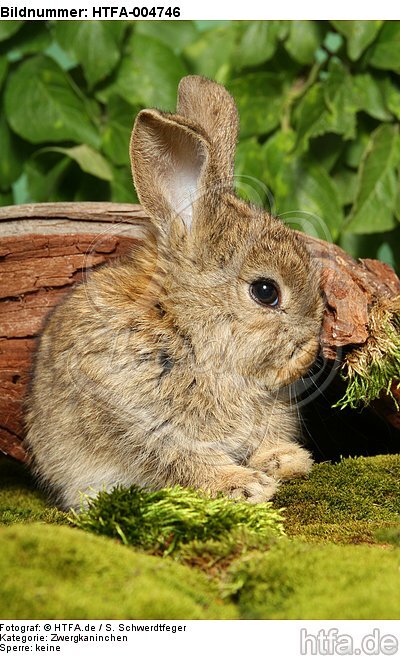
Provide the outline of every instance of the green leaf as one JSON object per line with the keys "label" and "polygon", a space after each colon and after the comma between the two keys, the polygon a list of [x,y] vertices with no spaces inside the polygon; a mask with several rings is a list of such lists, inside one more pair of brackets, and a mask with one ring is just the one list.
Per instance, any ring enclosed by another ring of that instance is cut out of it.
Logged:
{"label": "green leaf", "polygon": [[71,85],[68,75],[52,60],[42,55],[25,60],[10,77],[5,94],[5,107],[8,120],[13,130],[22,137],[33,143],[70,140],[79,143],[83,142],[97,148],[99,140],[98,133],[87,114],[85,103],[77,94]]}
{"label": "green leaf", "polygon": [[283,93],[284,83],[281,75],[272,73],[257,72],[248,74],[233,80],[227,85],[237,104],[240,118],[240,133],[242,138],[254,135],[267,134],[279,125],[282,112],[284,98]]}
{"label": "green leaf", "polygon": [[357,107],[351,77],[341,63],[336,60],[332,60],[324,82],[318,82],[312,85],[299,103],[294,113],[295,124],[297,128],[298,146],[299,150],[305,150],[310,139],[329,133],[343,135],[344,139],[351,139],[355,137]]}
{"label": "green leaf", "polygon": [[139,203],[134,187],[130,167],[113,167],[113,178],[111,182],[111,198],[112,202],[131,203]]}
{"label": "green leaf", "polygon": [[13,61],[21,59],[23,55],[39,53],[44,51],[51,44],[51,36],[48,25],[45,21],[41,22],[30,21],[26,21],[21,29],[12,37],[7,45],[8,53],[8,58]]}
{"label": "green leaf", "polygon": [[[380,246],[376,256],[378,259],[382,259],[392,266],[395,270],[398,276],[400,272],[400,251],[399,247],[400,239],[400,225],[396,225],[398,226],[393,230],[388,233],[384,233],[382,236],[383,240],[382,245]],[[386,253],[379,250],[386,244],[388,246],[391,252],[391,258],[388,253],[388,249],[385,249]],[[375,238],[375,234],[371,237]]]}
{"label": "green leaf", "polygon": [[101,154],[85,144],[69,148],[54,147],[44,149],[36,154],[39,154],[50,152],[59,153],[68,157],[77,163],[82,171],[103,180],[111,181],[113,176],[111,167]]}
{"label": "green leaf", "polygon": [[6,206],[13,205],[14,203],[13,194],[11,190],[7,190],[9,191],[3,192],[0,191],[0,206]]}
{"label": "green leaf", "polygon": [[[290,132],[278,132],[264,144],[264,151],[266,160],[267,180],[271,186],[276,199],[276,211],[288,220],[297,212],[304,218],[304,214],[311,213],[309,223],[320,232],[320,223],[327,227],[333,238],[337,237],[343,221],[343,212],[338,191],[328,172],[316,165],[308,158],[296,158],[293,152],[293,145],[295,141],[295,133]],[[326,227],[322,232],[326,235]]]}
{"label": "green leaf", "polygon": [[367,47],[374,41],[382,25],[383,21],[379,20],[375,20],[364,21],[360,20],[356,21],[348,20],[344,21],[336,20],[330,20],[331,24],[336,28],[336,30],[346,37],[347,41],[347,50],[349,57],[352,61],[357,61]]}
{"label": "green leaf", "polygon": [[[302,213],[309,213],[317,218],[316,227],[320,229],[318,223],[322,222],[324,234],[328,230],[334,241],[338,237],[344,218],[338,190],[331,177],[324,169],[309,165],[306,160],[304,163],[297,162],[295,181],[295,190],[292,196],[283,202],[279,211],[281,214],[289,211],[298,211]],[[310,221],[314,226],[314,220],[310,217]]]}
{"label": "green leaf", "polygon": [[67,172],[71,164],[71,159],[64,157],[53,165],[48,166],[48,158],[40,157],[35,157],[30,159],[26,165],[27,182],[29,191],[33,201],[38,202],[60,201],[69,199],[68,193],[71,188],[63,183]]}
{"label": "green leaf", "polygon": [[380,69],[391,70],[396,72],[400,72],[400,21],[386,21],[383,26],[376,41],[371,48],[371,53],[369,59],[369,63],[373,66]]}
{"label": "green leaf", "polygon": [[81,202],[91,201],[100,202],[108,201],[110,197],[110,182],[98,179],[95,185],[93,183],[93,177],[89,174],[82,173],[82,171],[76,166],[77,172],[74,177],[76,181],[74,189],[73,198],[74,201]]}
{"label": "green leaf", "polygon": [[107,108],[108,113],[107,120],[102,137],[102,149],[107,156],[117,165],[130,165],[129,150],[129,145],[134,119],[139,108],[135,109],[121,98],[117,96],[112,96],[109,101]]}
{"label": "green leaf", "polygon": [[357,173],[346,168],[342,167],[333,177],[333,181],[338,191],[340,202],[343,207],[353,203],[357,192]]}
{"label": "green leaf", "polygon": [[253,137],[249,139],[243,139],[239,142],[236,153],[235,168],[235,176],[255,176],[260,175],[265,164],[265,157],[263,152],[263,148],[258,142],[256,138]]}
{"label": "green leaf", "polygon": [[394,216],[398,185],[398,180],[396,168],[400,158],[398,130],[398,126],[382,125],[375,130],[371,137],[359,169],[358,176],[356,198],[345,230],[355,233],[368,233],[381,232],[392,229],[396,224]]}
{"label": "green leaf", "polygon": [[377,257],[379,260],[384,262],[390,266],[394,268],[396,267],[395,255],[391,246],[388,242],[383,242],[380,246],[377,251]]}
{"label": "green leaf", "polygon": [[8,70],[8,65],[9,67],[8,61],[6,57],[0,56],[0,91],[1,91],[3,83],[6,77]]}
{"label": "green leaf", "polygon": [[234,55],[237,45],[240,32],[238,24],[229,24],[202,33],[199,39],[185,48],[184,54],[190,65],[191,71],[216,80],[223,83],[227,81],[231,66],[231,61]]}
{"label": "green leaf", "polygon": [[229,25],[233,22],[230,20],[193,20],[194,23],[199,32],[206,32],[215,28],[223,26]]}
{"label": "green leaf", "polygon": [[[348,232],[344,232],[340,235],[339,246],[345,250],[356,259],[363,258],[382,259],[399,271],[400,265],[400,252],[398,246],[400,235],[400,225],[394,230],[388,232],[368,234],[355,234]],[[385,245],[389,247],[393,257],[391,262],[388,257],[388,250]]]}
{"label": "green leaf", "polygon": [[[331,31],[327,33],[323,42],[323,47],[332,54],[337,53],[342,46],[344,41],[342,36],[336,32],[331,32]],[[322,48],[320,48],[318,52],[321,52]]]}
{"label": "green leaf", "polygon": [[0,142],[1,146],[0,153],[0,190],[5,191],[10,188],[13,183],[18,179],[21,174],[23,168],[24,158],[26,154],[20,141],[10,130],[7,123],[2,106],[0,104]]}
{"label": "green leaf", "polygon": [[31,201],[103,201],[110,200],[110,183],[98,178],[94,181],[93,176],[84,172],[76,162],[68,157],[63,157],[60,161],[60,153],[42,150],[40,155],[29,161],[26,166],[29,177],[30,192],[32,197]]}
{"label": "green leaf", "polygon": [[328,133],[312,140],[310,144],[309,155],[311,161],[315,162],[315,165],[321,166],[328,172],[330,172],[336,164],[344,149],[345,143],[339,135]]}
{"label": "green leaf", "polygon": [[336,239],[342,226],[344,218],[339,192],[331,176],[323,169],[315,167],[311,167],[305,174],[304,184],[300,184],[298,191],[299,204],[302,210],[310,212],[319,217],[326,225],[334,240]]}
{"label": "green leaf", "polygon": [[346,144],[344,158],[345,164],[351,168],[357,169],[360,165],[362,158],[369,143],[371,130],[370,126],[360,121],[359,122],[356,139]]}
{"label": "green leaf", "polygon": [[243,198],[259,206],[263,206],[268,200],[268,190],[265,183],[265,156],[263,148],[258,142],[255,137],[249,139],[241,140],[237,148],[235,166],[235,180],[236,192]]}
{"label": "green leaf", "polygon": [[357,107],[354,91],[352,78],[339,60],[333,59],[330,63],[327,77],[324,86],[324,97],[329,113],[327,117],[327,123],[328,131],[343,135],[345,139],[349,139],[354,138],[356,127],[356,117],[355,115]]}
{"label": "green leaf", "polygon": [[398,119],[400,119],[400,88],[393,83],[390,78],[386,78],[381,84],[381,89],[383,93],[385,101],[387,107],[394,116]]}
{"label": "green leaf", "polygon": [[11,37],[21,29],[25,21],[5,20],[0,20],[0,42],[8,39]]}
{"label": "green leaf", "polygon": [[193,21],[170,21],[145,20],[136,22],[135,29],[136,33],[141,35],[153,37],[172,49],[176,54],[180,54],[183,50],[197,39],[199,35],[198,29]]}
{"label": "green leaf", "polygon": [[57,63],[64,71],[68,71],[76,67],[78,64],[74,57],[70,57],[60,46],[56,41],[52,41],[49,47],[45,50],[43,54],[47,55]]}
{"label": "green leaf", "polygon": [[27,177],[24,171],[21,176],[15,182],[12,186],[12,190],[14,201],[14,203],[18,205],[32,202],[32,199],[29,194],[27,183]]}
{"label": "green leaf", "polygon": [[386,106],[384,90],[379,82],[373,78],[371,74],[367,73],[353,76],[353,87],[358,109],[364,111],[374,118],[380,121],[386,121],[391,120],[392,117]]}
{"label": "green leaf", "polygon": [[[395,214],[396,218],[400,223],[400,171],[398,174],[398,188],[396,197],[395,210]],[[399,252],[399,260],[400,258],[400,250]]]}
{"label": "green leaf", "polygon": [[294,113],[295,124],[297,129],[297,144],[300,149],[306,149],[309,141],[312,137],[320,136],[329,131],[329,118],[324,96],[324,89],[321,83],[315,83],[307,92],[298,105]]}
{"label": "green leaf", "polygon": [[324,33],[317,21],[303,20],[291,20],[289,36],[285,43],[285,48],[294,60],[302,64],[310,64],[314,62],[315,58],[315,52],[319,47],[323,39]]}
{"label": "green leaf", "polygon": [[174,111],[176,104],[177,87],[181,78],[187,74],[187,70],[181,59],[169,48],[159,41],[151,37],[138,34],[133,34],[128,45],[128,52],[123,59],[115,80],[106,92],[108,96],[117,93],[134,106],[158,107],[163,110]]}
{"label": "green leaf", "polygon": [[87,82],[91,87],[111,73],[121,57],[121,43],[128,24],[123,21],[57,21],[55,35],[58,42],[65,51],[76,59],[82,66]]}
{"label": "green leaf", "polygon": [[234,60],[235,70],[241,70],[247,67],[259,65],[271,59],[275,52],[282,32],[282,21],[240,21],[240,40],[235,55]]}
{"label": "green leaf", "polygon": [[294,165],[294,158],[293,151],[296,140],[296,136],[295,132],[291,130],[285,131],[277,131],[267,140],[263,147],[263,152],[265,160],[266,176],[266,182],[272,189],[278,200],[282,199],[290,195],[293,191]]}

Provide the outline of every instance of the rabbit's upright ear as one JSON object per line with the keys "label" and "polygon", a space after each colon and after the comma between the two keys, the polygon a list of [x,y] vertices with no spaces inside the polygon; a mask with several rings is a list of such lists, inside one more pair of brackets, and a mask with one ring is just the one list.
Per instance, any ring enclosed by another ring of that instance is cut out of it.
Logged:
{"label": "rabbit's upright ear", "polygon": [[237,108],[233,98],[223,86],[215,82],[200,76],[193,75],[182,78],[179,85],[178,91],[177,114],[196,122],[206,135],[211,145],[214,173],[218,179],[226,187],[233,186],[234,161],[236,144],[238,135],[239,123]]}
{"label": "rabbit's upright ear", "polygon": [[207,185],[206,179],[209,169],[210,146],[205,135],[190,122],[176,115],[165,114],[156,110],[142,110],[137,116],[132,133],[130,149],[133,175],[136,190],[142,205],[162,232],[168,232],[168,224],[174,216],[180,215],[187,227],[190,227],[196,199],[203,193],[200,189]]}

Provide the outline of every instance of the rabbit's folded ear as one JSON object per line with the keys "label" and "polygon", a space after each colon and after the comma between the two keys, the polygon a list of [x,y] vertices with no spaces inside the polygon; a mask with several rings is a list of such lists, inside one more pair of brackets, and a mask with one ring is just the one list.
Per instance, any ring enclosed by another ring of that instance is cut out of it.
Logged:
{"label": "rabbit's folded ear", "polygon": [[207,186],[207,178],[210,173],[209,159],[210,155],[210,145],[204,135],[190,122],[178,116],[165,114],[156,110],[142,110],[137,117],[133,129],[130,148],[133,176],[136,189],[140,202],[162,231],[168,232],[168,224],[174,216],[179,215],[189,229],[192,221],[193,209],[195,202],[203,192],[203,188]]}
{"label": "rabbit's folded ear", "polygon": [[236,105],[232,97],[222,85],[200,76],[193,75],[182,78],[179,85],[178,91],[177,114],[187,118],[197,123],[207,136],[212,147],[215,164],[215,174],[227,186],[232,185],[233,181],[235,150],[238,135],[239,121]]}

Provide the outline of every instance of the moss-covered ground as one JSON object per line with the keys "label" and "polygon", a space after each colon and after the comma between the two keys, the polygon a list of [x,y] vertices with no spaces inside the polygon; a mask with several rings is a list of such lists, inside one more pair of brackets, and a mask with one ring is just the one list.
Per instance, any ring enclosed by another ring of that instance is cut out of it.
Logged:
{"label": "moss-covered ground", "polygon": [[383,538],[382,529],[400,528],[400,455],[383,455],[367,458],[361,457],[344,459],[337,464],[325,463],[315,464],[308,479],[290,481],[280,488],[274,502],[276,507],[285,507],[286,520],[285,525],[286,533],[291,536],[300,536],[307,541],[345,543],[351,544],[364,543],[370,544],[380,542]]}
{"label": "moss-covered ground", "polygon": [[[94,513],[77,527],[72,516],[54,509],[38,490],[23,467],[8,458],[0,459],[0,577],[1,583],[0,618],[74,618],[253,619],[344,619],[400,618],[400,456],[377,456],[372,458],[345,459],[336,464],[324,463],[315,465],[308,479],[292,481],[282,486],[274,502],[275,509],[283,508],[285,536],[281,535],[279,516],[272,507],[270,528],[264,532],[269,510],[265,507],[261,524],[255,522],[253,509],[249,516],[235,508],[237,527],[233,527],[229,507],[214,505],[207,509],[207,521],[200,512],[190,514],[190,540],[182,541],[186,525],[182,520],[182,503],[179,518],[182,547],[172,550],[148,543],[145,550],[138,544],[123,544],[124,532],[95,530]],[[119,510],[114,496],[112,510],[113,526],[127,528],[127,507]],[[213,532],[211,520],[215,523],[215,512],[223,512],[227,535]],[[163,526],[170,522],[174,533],[177,522],[172,503],[172,514],[161,513]],[[107,500],[104,496],[102,511],[107,512]]]}

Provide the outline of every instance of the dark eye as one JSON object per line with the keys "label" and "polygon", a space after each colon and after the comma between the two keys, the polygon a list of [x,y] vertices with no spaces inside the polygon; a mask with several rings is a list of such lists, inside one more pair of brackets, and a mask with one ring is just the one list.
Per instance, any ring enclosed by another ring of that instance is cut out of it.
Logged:
{"label": "dark eye", "polygon": [[277,307],[279,303],[279,291],[278,287],[274,281],[267,279],[261,279],[251,283],[250,288],[250,293],[253,299],[258,303],[264,306],[273,307]]}

